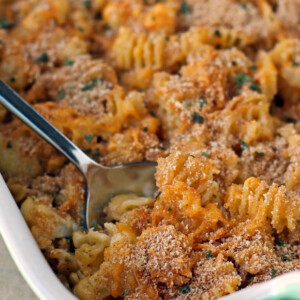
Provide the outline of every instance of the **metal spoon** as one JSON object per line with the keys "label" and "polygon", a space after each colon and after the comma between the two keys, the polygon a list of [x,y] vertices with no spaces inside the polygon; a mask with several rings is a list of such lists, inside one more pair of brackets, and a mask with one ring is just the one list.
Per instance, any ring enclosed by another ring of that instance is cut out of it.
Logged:
{"label": "metal spoon", "polygon": [[132,192],[139,195],[149,196],[153,196],[155,188],[154,174],[156,163],[150,162],[139,162],[114,166],[115,167],[107,167],[97,163],[89,157],[52,125],[31,106],[6,84],[0,80],[0,103],[9,111],[34,131],[42,138],[54,147],[77,167],[83,175],[86,181],[87,186],[85,220],[84,224],[89,228],[91,224],[99,224],[103,223],[104,217],[103,211],[111,196],[121,193]]}

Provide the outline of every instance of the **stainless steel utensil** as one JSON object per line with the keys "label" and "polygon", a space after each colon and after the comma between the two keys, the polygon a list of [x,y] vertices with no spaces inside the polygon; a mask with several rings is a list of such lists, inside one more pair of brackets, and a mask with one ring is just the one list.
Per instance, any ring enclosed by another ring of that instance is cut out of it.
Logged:
{"label": "stainless steel utensil", "polygon": [[139,162],[114,166],[115,167],[107,167],[97,163],[89,157],[52,125],[31,106],[6,84],[0,80],[0,103],[9,111],[18,118],[42,138],[54,147],[77,167],[83,175],[86,181],[87,187],[87,192],[86,196],[87,202],[85,213],[85,223],[88,229],[93,222],[102,223],[104,215],[103,210],[111,196],[125,192],[133,192],[139,195],[151,196],[154,193],[155,187],[154,175],[156,163],[150,162]]}

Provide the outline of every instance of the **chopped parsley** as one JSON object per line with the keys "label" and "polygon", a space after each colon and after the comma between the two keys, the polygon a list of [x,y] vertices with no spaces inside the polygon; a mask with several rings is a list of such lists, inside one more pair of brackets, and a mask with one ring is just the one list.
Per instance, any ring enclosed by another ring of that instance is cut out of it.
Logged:
{"label": "chopped parsley", "polygon": [[296,123],[297,121],[297,120],[289,116],[283,116],[282,118],[285,123]]}
{"label": "chopped parsley", "polygon": [[240,138],[239,141],[240,142],[242,151],[243,151],[250,148],[248,144],[242,140]]}
{"label": "chopped parsley", "polygon": [[247,5],[248,4],[244,3],[241,5],[243,9],[247,10]]}
{"label": "chopped parsley", "polygon": [[192,13],[192,9],[191,8],[186,1],[183,1],[180,8],[180,14],[188,14]]}
{"label": "chopped parsley", "polygon": [[194,158],[195,158],[195,156],[191,154],[189,155]]}
{"label": "chopped parsley", "polygon": [[155,198],[155,201],[160,197],[161,193],[161,191],[159,191]]}
{"label": "chopped parsley", "polygon": [[58,93],[58,100],[61,100],[65,98],[66,93],[64,89],[60,89]]}
{"label": "chopped parsley", "polygon": [[37,58],[36,58],[35,62],[40,63],[47,63],[49,61],[49,57],[48,57],[47,53],[43,53]]}
{"label": "chopped parsley", "polygon": [[269,19],[272,23],[274,20],[273,16],[269,15]]}
{"label": "chopped parsley", "polygon": [[285,240],[281,239],[277,242],[277,245],[281,247],[284,246],[284,241]]}
{"label": "chopped parsley", "polygon": [[90,9],[91,7],[91,0],[87,0],[83,2],[83,5],[86,7],[84,8]]}
{"label": "chopped parsley", "polygon": [[196,112],[193,113],[192,121],[195,123],[203,123],[204,121],[204,117],[200,115]]}
{"label": "chopped parsley", "polygon": [[292,66],[300,66],[300,62],[299,64],[295,59],[296,58],[292,58]]}
{"label": "chopped parsley", "polygon": [[235,60],[233,62],[232,60],[232,65],[235,66],[238,64]]}
{"label": "chopped parsley", "polygon": [[85,135],[84,138],[87,143],[91,143],[92,139],[93,141],[94,136],[91,134],[87,134],[89,135]]}
{"label": "chopped parsley", "polygon": [[12,22],[5,19],[1,19],[0,22],[0,30],[1,28],[4,29],[8,29],[13,27],[14,25]]}
{"label": "chopped parsley", "polygon": [[211,259],[213,257],[213,253],[212,253],[209,251],[207,251],[206,254],[206,259]]}
{"label": "chopped parsley", "polygon": [[86,154],[87,154],[87,155],[92,153],[92,151],[89,147],[88,149],[82,151]]}
{"label": "chopped parsley", "polygon": [[96,221],[92,221],[89,228],[93,228],[93,231],[96,231],[98,227],[97,222]]}
{"label": "chopped parsley", "polygon": [[252,65],[251,67],[250,65],[250,69],[253,71],[256,71],[257,70],[257,66],[256,65]]}
{"label": "chopped parsley", "polygon": [[102,84],[103,80],[103,79],[96,78],[94,79],[90,82],[90,83],[83,86],[81,90],[83,91],[87,91],[92,89],[98,85],[100,81]]}
{"label": "chopped parsley", "polygon": [[13,83],[14,82],[17,80],[13,77],[12,77],[8,79],[10,80],[9,81]]}
{"label": "chopped parsley", "polygon": [[127,296],[128,295],[130,290],[128,289],[126,290],[125,291],[122,295],[123,296]]}
{"label": "chopped parsley", "polygon": [[181,288],[180,287],[180,291],[182,294],[186,294],[190,292],[190,288],[188,284],[186,285]]}
{"label": "chopped parsley", "polygon": [[214,33],[217,37],[221,37],[221,33],[219,29],[215,29]]}
{"label": "chopped parsley", "polygon": [[64,65],[67,66],[72,66],[74,63],[74,61],[72,60],[67,59],[69,58],[65,58],[64,61]]}
{"label": "chopped parsley", "polygon": [[148,127],[144,127],[143,130],[143,132],[148,132]]}
{"label": "chopped parsley", "polygon": [[168,210],[169,212],[173,210],[169,207]]}
{"label": "chopped parsley", "polygon": [[78,30],[82,32],[84,32],[85,31],[83,27],[80,26],[76,28],[78,29]]}
{"label": "chopped parsley", "polygon": [[167,35],[165,38],[166,41],[169,41],[170,39],[169,35],[168,37]]}
{"label": "chopped parsley", "polygon": [[151,111],[150,113],[154,118],[158,118],[157,117],[154,112],[155,111]]}
{"label": "chopped parsley", "polygon": [[272,271],[271,275],[273,279],[276,275],[277,274],[277,270],[273,268],[272,269],[271,273]]}
{"label": "chopped parsley", "polygon": [[279,185],[279,187],[283,186],[287,186],[285,185],[287,184],[283,183]]}
{"label": "chopped parsley", "polygon": [[292,259],[284,254],[283,253],[281,257],[283,261],[292,261]]}
{"label": "chopped parsley", "polygon": [[6,148],[12,148],[12,146],[10,142],[9,141],[6,145]]}
{"label": "chopped parsley", "polygon": [[40,180],[40,184],[44,184],[44,180]]}
{"label": "chopped parsley", "polygon": [[237,73],[234,80],[235,84],[235,86],[239,89],[241,89],[246,82],[250,82],[254,80],[249,76],[245,74],[241,73]]}
{"label": "chopped parsley", "polygon": [[188,99],[185,100],[185,105],[188,106],[192,105],[191,104],[190,100]]}
{"label": "chopped parsley", "polygon": [[256,152],[256,154],[260,156],[264,156],[266,154],[263,152]]}
{"label": "chopped parsley", "polygon": [[210,157],[210,154],[206,152],[202,152],[201,155],[203,156]]}
{"label": "chopped parsley", "polygon": [[261,89],[258,85],[252,84],[249,86],[249,90],[250,89],[259,93],[261,92]]}
{"label": "chopped parsley", "polygon": [[207,105],[207,101],[205,100],[204,99],[204,95],[201,95],[200,99],[198,101],[201,108]]}

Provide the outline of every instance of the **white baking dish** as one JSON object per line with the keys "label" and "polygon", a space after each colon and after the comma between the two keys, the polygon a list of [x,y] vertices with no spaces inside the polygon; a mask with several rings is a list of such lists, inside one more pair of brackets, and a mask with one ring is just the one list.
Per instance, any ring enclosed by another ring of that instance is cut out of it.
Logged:
{"label": "white baking dish", "polygon": [[[45,300],[74,300],[78,299],[66,289],[53,272],[37,245],[18,208],[1,175],[0,176],[0,230],[4,240],[15,262],[23,276],[27,282],[39,298]],[[254,299],[259,300],[265,299],[272,300],[300,300],[300,271],[287,274],[276,278],[270,281],[247,288],[233,294],[220,298],[224,300],[250,300]]]}

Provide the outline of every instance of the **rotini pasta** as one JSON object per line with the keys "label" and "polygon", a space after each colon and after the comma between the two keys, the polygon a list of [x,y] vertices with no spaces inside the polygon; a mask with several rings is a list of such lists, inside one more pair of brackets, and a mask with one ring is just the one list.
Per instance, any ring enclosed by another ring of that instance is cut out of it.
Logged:
{"label": "rotini pasta", "polygon": [[113,298],[132,300],[147,299],[212,300],[293,270],[299,270],[300,194],[300,3],[294,0],[65,0],[0,0],[0,78],[11,86],[60,131],[94,160],[107,166],[147,160],[157,162],[156,178],[157,190],[151,198],[133,194],[114,195],[105,208],[105,224],[94,224],[88,229],[83,227],[86,190],[85,180],[72,164],[1,106],[0,111],[0,170],[43,254],[63,284],[81,300],[99,300]]}

